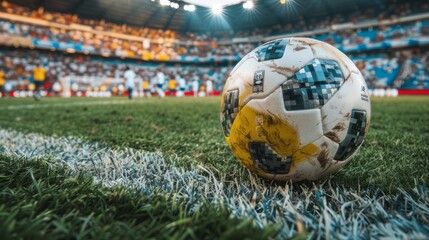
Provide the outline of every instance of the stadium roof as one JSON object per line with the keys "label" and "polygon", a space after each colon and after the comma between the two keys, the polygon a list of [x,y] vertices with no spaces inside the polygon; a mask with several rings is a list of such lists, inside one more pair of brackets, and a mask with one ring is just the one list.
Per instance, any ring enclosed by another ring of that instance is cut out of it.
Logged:
{"label": "stadium roof", "polygon": [[200,6],[207,7],[212,7],[213,5],[226,6],[234,5],[239,3],[243,1],[244,0],[215,0],[217,1],[209,0],[182,0],[185,2]]}
{"label": "stadium roof", "polygon": [[[213,14],[210,8],[197,6],[195,11],[187,11],[182,8],[189,3],[179,0],[171,0],[179,5],[177,9],[167,5],[161,6],[160,1],[170,3],[170,0],[54,0],[10,0],[10,2],[34,9],[42,6],[48,11],[76,14],[83,18],[94,19],[104,19],[110,22],[155,28],[197,32],[208,31],[236,31],[245,29],[264,28],[287,22],[294,22],[301,18],[306,19],[314,17],[327,17],[336,13],[355,13],[359,11],[365,12],[369,8],[386,6],[394,0],[286,0],[286,4],[281,4],[281,0],[254,0],[254,9],[244,9],[241,3],[225,7],[220,15]],[[197,2],[203,4],[201,0],[188,0]],[[206,2],[218,2],[208,0]]]}

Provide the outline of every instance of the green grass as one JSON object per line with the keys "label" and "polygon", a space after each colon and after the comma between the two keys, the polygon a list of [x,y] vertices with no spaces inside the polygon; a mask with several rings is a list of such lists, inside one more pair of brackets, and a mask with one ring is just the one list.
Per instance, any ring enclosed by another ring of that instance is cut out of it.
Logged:
{"label": "green grass", "polygon": [[[82,137],[90,141],[99,141],[122,147],[129,147],[151,151],[159,150],[166,155],[177,155],[184,161],[180,164],[191,168],[199,164],[210,167],[228,179],[233,179],[239,165],[224,141],[219,120],[219,98],[148,99],[135,101],[129,104],[95,105],[101,101],[113,101],[99,99],[64,99],[46,98],[39,102],[35,102],[31,99],[0,99],[0,127],[17,129],[26,132],[35,132],[50,135],[66,136],[70,135]],[[337,183],[348,186],[375,189],[380,188],[386,191],[395,191],[397,187],[410,188],[414,186],[414,179],[418,178],[420,182],[429,183],[429,97],[401,97],[389,99],[372,99],[372,118],[370,130],[364,144],[351,162],[331,178]],[[36,104],[34,109],[18,108],[27,104]],[[79,103],[95,103],[81,106],[75,105],[66,106],[66,104]],[[8,110],[3,108],[13,105],[18,107]],[[125,101],[125,99],[115,99],[114,101]]]}
{"label": "green grass", "polygon": [[3,239],[64,239],[68,238],[89,239],[230,239],[272,239],[278,234],[279,226],[269,226],[263,229],[256,228],[250,219],[244,221],[232,217],[229,209],[204,203],[194,210],[186,209],[189,204],[188,199],[176,200],[172,194],[157,192],[143,194],[136,190],[123,187],[119,188],[105,188],[93,182],[91,178],[83,174],[72,174],[65,169],[42,160],[30,161],[23,159],[14,159],[0,155],[0,230]]}
{"label": "green grass", "polygon": [[[212,170],[219,180],[225,181],[223,194],[239,194],[231,190],[237,178],[245,186],[253,186],[245,189],[236,188],[250,198],[257,193],[254,212],[259,214],[274,205],[275,212],[267,212],[264,216],[280,219],[282,223],[271,220],[262,228],[256,227],[253,218],[237,219],[237,213],[221,204],[214,204],[203,197],[193,198],[177,198],[174,193],[163,190],[149,191],[123,186],[108,188],[94,182],[88,172],[72,172],[63,165],[59,165],[49,159],[30,161],[0,154],[0,231],[4,238],[116,238],[183,239],[266,239],[290,236],[284,229],[293,229],[295,238],[322,236],[326,233],[336,233],[336,221],[345,228],[360,229],[350,226],[360,226],[362,232],[351,233],[353,236],[392,237],[387,229],[382,226],[374,229],[372,222],[386,218],[386,225],[399,226],[396,233],[405,238],[421,237],[428,233],[429,229],[424,227],[429,215],[426,186],[429,182],[429,97],[401,97],[393,99],[372,99],[372,118],[370,130],[364,144],[351,162],[337,173],[330,177],[329,184],[307,189],[300,186],[287,190],[285,185],[255,180],[244,171],[225,143],[219,120],[219,98],[210,98],[156,99],[140,99],[130,102],[124,98],[102,99],[69,99],[45,98],[38,102],[28,99],[0,99],[0,128],[10,128],[26,133],[40,133],[46,135],[77,136],[91,142],[103,142],[115,148],[129,147],[149,151],[160,151],[170,164],[191,170],[199,166]],[[282,195],[283,190],[292,196],[286,206],[282,205],[288,195]],[[301,219],[305,231],[294,225],[298,223],[297,219]],[[337,237],[348,236],[342,231]],[[270,196],[269,191],[279,192]],[[415,185],[415,179],[423,185]],[[398,187],[406,190],[398,193]]]}

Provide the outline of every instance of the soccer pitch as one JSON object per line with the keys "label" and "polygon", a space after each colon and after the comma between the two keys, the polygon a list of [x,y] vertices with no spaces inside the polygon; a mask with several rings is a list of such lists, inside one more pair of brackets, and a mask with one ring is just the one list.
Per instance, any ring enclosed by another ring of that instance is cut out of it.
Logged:
{"label": "soccer pitch", "polygon": [[351,162],[334,175],[316,182],[294,184],[265,181],[251,174],[238,163],[224,140],[219,119],[219,97],[204,98],[158,98],[128,100],[124,98],[94,99],[70,99],[44,98],[39,103],[31,99],[0,99],[0,184],[1,188],[0,231],[10,238],[40,237],[61,238],[69,237],[102,238],[210,239],[219,238],[226,239],[249,238],[253,239],[325,237],[342,238],[429,238],[429,194],[426,187],[429,182],[429,97],[372,98],[372,116],[370,129],[363,145]]}

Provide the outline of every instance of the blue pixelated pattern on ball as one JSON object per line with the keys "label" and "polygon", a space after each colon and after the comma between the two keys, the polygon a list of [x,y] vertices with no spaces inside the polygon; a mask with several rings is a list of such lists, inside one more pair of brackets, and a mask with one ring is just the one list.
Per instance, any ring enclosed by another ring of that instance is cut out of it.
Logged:
{"label": "blue pixelated pattern on ball", "polygon": [[289,42],[289,40],[287,39],[282,39],[274,41],[262,45],[255,50],[257,60],[260,62],[262,61],[279,59],[283,57],[285,50],[286,46]]}
{"label": "blue pixelated pattern on ball", "polygon": [[274,174],[285,174],[289,173],[292,161],[292,157],[282,157],[277,154],[267,143],[261,142],[249,142],[249,149],[251,157],[255,165],[262,170],[267,173]]}
{"label": "blue pixelated pattern on ball", "polygon": [[363,141],[365,136],[365,132],[367,124],[366,111],[363,110],[353,109],[351,113],[350,123],[346,137],[340,144],[339,142],[339,147],[335,155],[334,159],[339,161],[343,161],[349,158],[357,149],[361,145]]}
{"label": "blue pixelated pattern on ball", "polygon": [[337,62],[333,60],[315,59],[305,66],[288,79],[288,81],[282,85],[282,89],[285,108],[289,111],[319,108],[326,104],[330,98],[331,98],[344,82],[344,76]]}

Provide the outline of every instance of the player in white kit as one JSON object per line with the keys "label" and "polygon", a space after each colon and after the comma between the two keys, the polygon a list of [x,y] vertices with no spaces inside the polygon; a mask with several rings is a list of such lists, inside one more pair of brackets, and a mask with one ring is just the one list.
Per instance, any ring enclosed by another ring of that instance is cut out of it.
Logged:
{"label": "player in white kit", "polygon": [[184,93],[186,89],[186,80],[182,77],[179,75],[177,75],[178,83],[178,91],[176,95],[178,97],[183,97],[184,95]]}
{"label": "player in white kit", "polygon": [[164,87],[165,81],[165,77],[164,73],[160,70],[157,74],[156,79],[157,77],[157,87],[156,89],[159,97],[161,98],[165,96]]}
{"label": "player in white kit", "polygon": [[209,96],[213,94],[213,83],[211,79],[208,79],[206,82],[206,90],[207,96]]}
{"label": "player in white kit", "polygon": [[135,83],[135,79],[136,75],[134,71],[130,69],[131,68],[127,66],[124,75],[125,80],[125,84],[128,90],[129,95],[128,96],[129,99],[131,100],[133,97],[133,92]]}
{"label": "player in white kit", "polygon": [[194,97],[197,97],[198,96],[199,88],[199,80],[197,76],[194,76],[194,78],[192,82],[192,90],[194,94]]}

